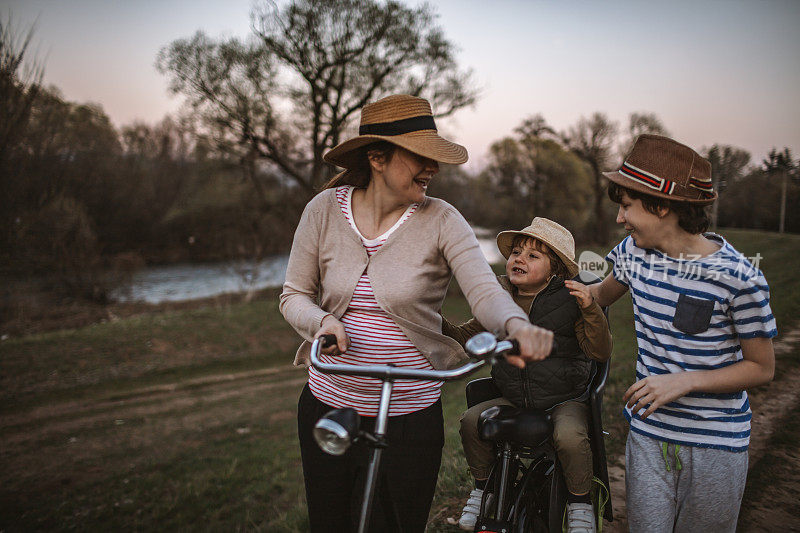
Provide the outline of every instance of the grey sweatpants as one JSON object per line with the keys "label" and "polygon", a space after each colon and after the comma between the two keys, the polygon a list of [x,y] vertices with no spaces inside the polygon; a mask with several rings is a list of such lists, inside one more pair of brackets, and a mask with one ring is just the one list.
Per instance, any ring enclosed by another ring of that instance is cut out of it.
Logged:
{"label": "grey sweatpants", "polygon": [[630,431],[626,446],[626,468],[627,518],[631,532],[661,533],[705,531],[718,533],[735,532],[740,505],[745,486],[748,462],[748,453],[681,445],[676,452],[676,445],[667,442],[666,459],[661,441]]}

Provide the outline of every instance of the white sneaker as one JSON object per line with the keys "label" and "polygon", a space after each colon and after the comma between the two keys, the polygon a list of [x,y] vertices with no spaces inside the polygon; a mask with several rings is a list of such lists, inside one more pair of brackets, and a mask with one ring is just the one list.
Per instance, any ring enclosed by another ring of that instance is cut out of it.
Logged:
{"label": "white sneaker", "polygon": [[588,503],[571,503],[567,505],[567,533],[596,533],[596,523],[592,504]]}
{"label": "white sneaker", "polygon": [[481,501],[483,496],[483,489],[474,488],[471,492],[468,500],[462,511],[458,524],[461,529],[467,531],[474,531],[477,517],[480,512]]}

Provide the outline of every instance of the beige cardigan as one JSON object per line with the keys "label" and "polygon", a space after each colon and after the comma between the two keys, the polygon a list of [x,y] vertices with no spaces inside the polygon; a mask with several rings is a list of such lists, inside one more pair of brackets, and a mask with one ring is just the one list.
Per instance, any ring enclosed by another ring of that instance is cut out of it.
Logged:
{"label": "beige cardigan", "polygon": [[440,310],[453,274],[456,278],[476,318],[496,335],[506,335],[505,323],[512,318],[528,319],[526,315],[501,286],[483,256],[473,232],[465,220],[454,207],[439,199],[427,198],[409,219],[399,226],[370,259],[360,239],[347,222],[337,202],[334,188],[320,193],[307,204],[295,233],[279,307],[284,317],[305,340],[298,349],[294,364],[308,366],[310,342],[328,313],[340,319],[346,310],[359,279],[366,267],[377,302],[436,369],[452,368],[462,363],[468,356],[456,341],[443,335]]}

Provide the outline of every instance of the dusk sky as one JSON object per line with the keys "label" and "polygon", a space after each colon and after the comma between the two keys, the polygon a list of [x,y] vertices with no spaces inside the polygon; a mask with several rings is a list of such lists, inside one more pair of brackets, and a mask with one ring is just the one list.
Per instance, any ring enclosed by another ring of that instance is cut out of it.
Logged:
{"label": "dusk sky", "polygon": [[[573,2],[447,0],[433,3],[447,37],[459,47],[460,66],[473,69],[483,94],[474,108],[462,110],[439,128],[469,149],[473,169],[482,166],[489,143],[510,134],[523,118],[539,112],[559,130],[598,110],[625,126],[630,111],[656,112],[675,138],[698,149],[718,142],[747,149],[758,163],[772,147],[788,146],[800,156],[800,1],[633,1]],[[37,20],[34,42],[45,65],[45,81],[60,88],[67,100],[100,103],[117,126],[139,120],[153,123],[181,107],[181,97],[168,95],[166,78],[153,67],[159,48],[201,29],[213,37],[250,35],[251,0],[72,0],[3,0],[2,7],[22,29]]]}

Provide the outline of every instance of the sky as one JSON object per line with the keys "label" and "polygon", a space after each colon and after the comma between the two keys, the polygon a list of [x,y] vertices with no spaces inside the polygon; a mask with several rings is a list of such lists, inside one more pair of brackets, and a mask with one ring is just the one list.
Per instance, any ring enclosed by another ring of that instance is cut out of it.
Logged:
{"label": "sky", "polygon": [[[800,1],[762,0],[580,1],[445,0],[431,3],[447,38],[457,45],[459,66],[472,69],[482,93],[476,105],[438,123],[442,132],[468,148],[473,170],[485,165],[489,144],[511,134],[524,118],[539,113],[558,130],[566,129],[583,117],[601,110],[625,129],[630,112],[655,112],[674,138],[697,149],[720,143],[747,149],[757,164],[772,147],[789,147],[797,157],[800,150]],[[200,29],[213,37],[249,36],[252,0],[0,0],[0,17],[8,14],[23,29],[35,22],[35,48],[45,67],[45,82],[58,86],[69,101],[100,103],[117,127],[137,120],[153,123],[181,108],[181,97],[168,94],[166,77],[155,71],[157,50]],[[405,0],[410,5],[419,5],[418,0]]]}

